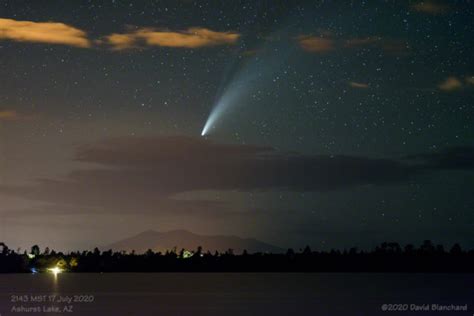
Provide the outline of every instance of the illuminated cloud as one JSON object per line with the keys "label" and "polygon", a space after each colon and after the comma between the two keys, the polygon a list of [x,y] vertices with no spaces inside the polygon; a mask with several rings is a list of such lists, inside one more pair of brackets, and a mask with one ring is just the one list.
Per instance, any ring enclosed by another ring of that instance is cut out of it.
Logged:
{"label": "illuminated cloud", "polygon": [[129,49],[143,45],[178,48],[196,48],[212,46],[235,44],[240,37],[240,34],[232,32],[218,32],[203,28],[190,28],[187,30],[177,32],[167,31],[161,31],[149,28],[142,28],[132,32],[121,34],[115,33],[105,37],[105,42],[113,47],[111,49],[118,50]]}
{"label": "illuminated cloud", "polygon": [[334,50],[335,48],[335,42],[333,39],[321,37],[301,35],[297,38],[300,45],[305,51],[316,53],[326,53]]}
{"label": "illuminated cloud", "polygon": [[0,40],[3,39],[22,42],[30,42],[67,45],[72,46],[85,48],[90,47],[90,43],[85,32],[69,25],[63,23],[53,22],[43,22],[21,21],[0,18]]}
{"label": "illuminated cloud", "polygon": [[349,82],[349,85],[354,88],[362,89],[366,89],[369,88],[369,85],[365,83],[351,82]]}
{"label": "illuminated cloud", "polygon": [[445,13],[448,8],[447,6],[442,4],[430,1],[423,1],[418,3],[411,6],[412,10],[422,13],[434,15],[437,15]]}
{"label": "illuminated cloud", "polygon": [[444,81],[438,85],[438,88],[443,91],[448,92],[449,92],[461,89],[462,87],[463,86],[461,81],[457,78],[452,76],[453,77],[449,77]]}
{"label": "illuminated cloud", "polygon": [[203,28],[191,28],[184,32],[162,32],[144,29],[140,30],[136,33],[139,37],[144,38],[148,45],[171,47],[176,47],[195,48],[199,47],[220,45],[227,44],[234,44],[239,39],[240,35],[236,33],[226,32],[217,32]]}
{"label": "illuminated cloud", "polygon": [[[136,46],[136,38],[131,34],[119,34],[115,33],[105,37],[105,42],[111,45],[112,49],[115,50],[121,50],[135,48]],[[99,44],[104,42],[102,41],[98,41]]]}

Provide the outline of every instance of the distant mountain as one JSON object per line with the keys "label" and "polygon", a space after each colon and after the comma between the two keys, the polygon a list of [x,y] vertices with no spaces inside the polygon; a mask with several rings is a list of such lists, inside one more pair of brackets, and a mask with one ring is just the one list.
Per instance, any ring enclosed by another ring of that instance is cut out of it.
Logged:
{"label": "distant mountain", "polygon": [[142,253],[150,249],[154,251],[163,253],[176,247],[178,252],[183,248],[187,250],[196,250],[200,245],[205,253],[207,251],[216,252],[214,251],[223,252],[232,249],[235,254],[239,254],[246,250],[250,253],[261,252],[280,253],[284,251],[283,249],[254,239],[245,239],[234,236],[226,236],[220,235],[212,236],[200,235],[184,230],[177,230],[165,232],[158,232],[149,230],[129,238],[117,242],[102,248],[102,250],[125,251],[130,252],[134,249],[136,253]]}

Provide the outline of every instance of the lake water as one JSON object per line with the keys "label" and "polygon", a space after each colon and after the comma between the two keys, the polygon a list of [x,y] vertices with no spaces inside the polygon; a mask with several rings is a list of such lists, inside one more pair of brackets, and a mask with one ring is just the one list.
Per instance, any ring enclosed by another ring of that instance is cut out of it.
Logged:
{"label": "lake water", "polygon": [[[222,273],[208,274],[204,273],[110,274],[65,274],[55,276],[48,274],[0,275],[0,315],[70,315],[74,316],[91,315],[154,315],[299,315],[474,315],[474,275],[458,274],[338,274],[315,273],[311,274],[295,273],[282,274]],[[444,307],[462,309],[459,311],[438,311]]]}

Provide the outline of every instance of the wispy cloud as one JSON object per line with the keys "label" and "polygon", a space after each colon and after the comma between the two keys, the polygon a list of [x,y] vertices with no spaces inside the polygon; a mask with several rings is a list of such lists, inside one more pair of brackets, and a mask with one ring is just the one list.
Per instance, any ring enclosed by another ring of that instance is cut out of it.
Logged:
{"label": "wispy cloud", "polygon": [[445,13],[448,10],[448,6],[437,2],[429,1],[422,1],[420,2],[412,5],[411,8],[413,10],[422,13],[434,15],[437,15]]}
{"label": "wispy cloud", "polygon": [[128,212],[146,211],[173,214],[189,211],[202,213],[212,209],[221,209],[225,206],[219,201],[211,200],[180,199],[175,196],[188,192],[214,190],[251,192],[256,191],[322,191],[333,190],[368,184],[381,185],[404,181],[413,174],[404,165],[396,161],[344,156],[308,156],[303,154],[282,152],[270,147],[245,145],[219,144],[201,138],[171,137],[118,138],[81,146],[75,158],[80,162],[96,164],[96,168],[88,169],[76,169],[62,179],[42,179],[33,185],[21,186],[0,185],[0,194],[9,195],[37,201],[74,206],[78,209],[91,208]]}
{"label": "wispy cloud", "polygon": [[356,38],[346,39],[343,46],[346,48],[354,48],[375,47],[380,49],[387,53],[397,55],[406,55],[409,50],[409,46],[406,41],[399,39],[388,39],[378,36],[370,36],[363,38]]}
{"label": "wispy cloud", "polygon": [[460,79],[456,78],[458,77],[450,76],[452,77],[449,77],[441,83],[438,86],[439,89],[446,92],[450,92],[454,91],[459,90],[463,87],[463,85]]}
{"label": "wispy cloud", "polygon": [[326,53],[335,50],[335,41],[331,38],[312,36],[301,35],[301,36],[296,37],[301,47],[306,51],[316,53]]}
{"label": "wispy cloud", "polygon": [[365,83],[353,82],[352,80],[350,83],[349,81],[349,85],[354,88],[362,89],[366,89],[369,88],[369,85]]}
{"label": "wispy cloud", "polygon": [[14,110],[0,110],[0,121],[19,121],[32,119],[32,116],[21,114],[18,112]]}
{"label": "wispy cloud", "polygon": [[370,37],[358,38],[353,38],[345,40],[345,47],[358,47],[376,43],[382,40],[382,38],[377,36],[368,36]]}
{"label": "wispy cloud", "polygon": [[157,30],[150,28],[141,28],[135,31],[126,33],[116,33],[106,36],[104,42],[108,44],[115,50],[121,50],[144,46],[156,46],[178,48],[198,48],[203,47],[235,44],[240,37],[240,33],[230,32],[219,32],[204,28],[195,27],[182,31],[169,31]]}
{"label": "wispy cloud", "polygon": [[474,85],[474,76],[469,76],[465,78],[466,83],[470,85]]}
{"label": "wispy cloud", "polygon": [[332,33],[328,32],[320,31],[321,35],[317,36],[301,35],[296,37],[297,40],[301,48],[308,52],[317,53],[326,53],[337,50],[359,49],[367,47],[372,47],[380,49],[387,53],[397,55],[406,55],[409,49],[408,45],[405,41],[398,39],[388,39],[378,36],[372,36],[353,38],[336,38]]}
{"label": "wispy cloud", "polygon": [[181,194],[192,192],[213,190],[224,191],[260,192],[269,191],[318,192],[370,185],[380,186],[408,182],[417,176],[443,170],[473,170],[474,147],[451,148],[440,152],[424,153],[406,157],[377,159],[366,157],[342,155],[309,155],[298,153],[286,153],[270,147],[216,143],[200,138],[170,137],[118,138],[81,146],[78,150],[75,159],[80,162],[96,164],[94,168],[78,168],[63,178],[42,179],[32,185],[0,185],[0,194],[9,195],[26,199],[70,206],[77,211],[90,208],[126,212],[148,211],[158,213],[175,214],[179,212],[204,212],[225,207],[220,201],[176,198]]}
{"label": "wispy cloud", "polygon": [[0,39],[5,39],[14,41],[56,44],[66,45],[85,48],[92,46],[85,32],[77,28],[63,23],[53,22],[42,22],[22,21],[0,18]]}
{"label": "wispy cloud", "polygon": [[407,41],[399,39],[387,39],[380,41],[380,48],[385,52],[388,54],[399,56],[405,56],[410,54],[410,46],[407,42]]}
{"label": "wispy cloud", "polygon": [[18,116],[18,113],[16,111],[8,110],[2,110],[4,111],[0,111],[0,120],[16,120]]}

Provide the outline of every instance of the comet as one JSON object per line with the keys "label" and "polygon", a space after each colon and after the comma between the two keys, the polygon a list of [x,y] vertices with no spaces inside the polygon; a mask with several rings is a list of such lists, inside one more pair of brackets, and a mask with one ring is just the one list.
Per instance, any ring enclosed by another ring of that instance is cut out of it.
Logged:
{"label": "comet", "polygon": [[224,80],[227,84],[219,93],[201,132],[201,136],[206,136],[217,129],[224,120],[224,117],[227,117],[239,107],[252,101],[247,98],[258,90],[265,90],[270,82],[272,85],[274,76],[282,71],[282,65],[284,65],[291,53],[295,51],[295,48],[291,48],[286,41],[280,39],[268,43],[263,47],[257,49],[255,55],[248,57],[239,65],[233,76],[231,76],[229,81]]}
{"label": "comet", "polygon": [[249,77],[249,81],[246,83],[240,80],[236,82],[231,83],[227,89],[225,89],[222,95],[212,110],[201,132],[201,136],[205,136],[215,129],[217,125],[221,120],[222,117],[229,112],[234,109],[242,93],[247,93],[250,89],[249,85],[252,81]]}

